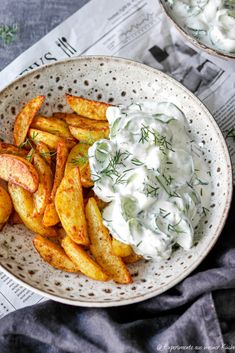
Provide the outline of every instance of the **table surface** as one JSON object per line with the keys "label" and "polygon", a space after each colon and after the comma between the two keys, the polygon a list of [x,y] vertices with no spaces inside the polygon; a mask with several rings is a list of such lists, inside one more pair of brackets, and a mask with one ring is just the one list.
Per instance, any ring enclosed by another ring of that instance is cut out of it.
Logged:
{"label": "table surface", "polygon": [[18,56],[58,25],[84,5],[88,0],[23,0],[1,0],[0,21],[0,25],[10,25],[17,24],[19,28],[14,41],[10,44],[4,44],[2,40],[0,40],[0,71]]}

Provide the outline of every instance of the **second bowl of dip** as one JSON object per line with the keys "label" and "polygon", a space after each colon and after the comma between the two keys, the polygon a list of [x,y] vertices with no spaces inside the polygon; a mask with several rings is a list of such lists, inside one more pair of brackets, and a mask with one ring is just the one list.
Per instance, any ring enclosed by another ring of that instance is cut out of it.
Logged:
{"label": "second bowl of dip", "polygon": [[163,9],[167,16],[173,23],[179,32],[195,45],[208,53],[227,60],[235,60],[235,0],[160,0]]}

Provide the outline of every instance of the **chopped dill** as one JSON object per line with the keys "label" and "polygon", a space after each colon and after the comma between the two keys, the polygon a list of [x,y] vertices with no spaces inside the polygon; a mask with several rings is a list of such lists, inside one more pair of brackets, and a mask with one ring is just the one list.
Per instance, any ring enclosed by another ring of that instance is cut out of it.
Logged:
{"label": "chopped dill", "polygon": [[138,158],[135,158],[131,159],[132,164],[137,165],[135,166],[140,166],[144,164],[144,163],[137,159]]}
{"label": "chopped dill", "polygon": [[177,234],[179,234],[186,233],[178,228],[177,227],[180,223],[182,219],[180,219],[179,222],[174,225],[170,224],[168,224],[168,231],[175,232]]}
{"label": "chopped dill", "polygon": [[204,216],[207,216],[208,212],[209,214],[209,209],[205,207],[202,207],[202,211]]}
{"label": "chopped dill", "polygon": [[19,29],[19,28],[18,24],[9,25],[5,25],[4,24],[0,25],[0,38],[6,45],[11,44],[14,40],[17,33]]}
{"label": "chopped dill", "polygon": [[28,146],[33,149],[35,147],[32,144],[33,141],[36,145],[38,143],[35,140],[38,134],[39,133],[33,132],[32,137],[27,137],[25,141],[20,144],[19,147],[21,149],[27,146]]}

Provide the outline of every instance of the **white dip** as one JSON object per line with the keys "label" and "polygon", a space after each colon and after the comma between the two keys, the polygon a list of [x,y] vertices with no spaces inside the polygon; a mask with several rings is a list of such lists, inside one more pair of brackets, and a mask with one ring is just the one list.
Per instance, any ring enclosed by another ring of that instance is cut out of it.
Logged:
{"label": "white dip", "polygon": [[231,53],[235,53],[235,0],[166,0],[172,11],[172,15],[179,24],[191,34],[203,43],[207,45],[212,46],[219,50]]}
{"label": "white dip", "polygon": [[153,102],[146,102],[139,104],[132,104],[127,107],[109,107],[107,111],[107,117],[110,127],[110,139],[99,140],[89,148],[89,158],[92,176],[94,183],[94,191],[98,197],[104,201],[110,202],[103,212],[103,219],[112,236],[125,243],[132,245],[135,252],[142,255],[146,258],[153,258],[157,260],[170,258],[173,246],[177,244],[188,251],[194,243],[194,229],[203,215],[207,212],[210,173],[204,163],[199,146],[194,143],[188,133],[189,126],[183,113],[174,104],[163,102],[158,104]]}

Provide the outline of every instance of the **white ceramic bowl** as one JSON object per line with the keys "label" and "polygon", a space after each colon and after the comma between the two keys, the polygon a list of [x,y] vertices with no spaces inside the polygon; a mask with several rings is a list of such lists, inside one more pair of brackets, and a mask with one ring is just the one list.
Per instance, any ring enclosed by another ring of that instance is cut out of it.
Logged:
{"label": "white ceramic bowl", "polygon": [[165,13],[168,18],[173,24],[178,31],[187,40],[200,49],[204,50],[205,51],[209,54],[220,58],[234,62],[235,62],[235,53],[231,53],[220,50],[217,48],[212,44],[209,46],[204,43],[198,39],[196,38],[188,31],[186,29],[178,20],[174,15],[174,13],[166,0],[159,0],[160,3],[164,13]]}
{"label": "white ceramic bowl", "polygon": [[152,100],[158,102],[167,100],[176,104],[184,112],[189,123],[192,137],[204,145],[204,158],[211,170],[212,190],[210,205],[210,213],[201,220],[196,233],[200,238],[197,245],[187,252],[180,249],[174,252],[170,260],[159,263],[143,260],[136,264],[129,266],[134,280],[133,284],[127,285],[120,285],[111,281],[104,283],[93,281],[80,274],[70,274],[62,272],[51,267],[42,260],[34,249],[32,243],[33,234],[21,225],[14,226],[6,225],[4,229],[0,234],[0,260],[3,271],[25,286],[38,293],[54,300],[69,304],[84,306],[117,306],[141,301],[159,294],[170,288],[183,279],[196,268],[215,243],[224,225],[231,201],[232,189],[232,177],[230,160],[225,141],[216,123],[208,111],[198,99],[178,82],[161,72],[136,62],[112,57],[94,57],[80,57],[42,67],[16,80],[0,93],[0,136],[10,143],[12,139],[12,127],[16,114],[29,99],[39,94],[45,94],[47,98],[40,113],[50,116],[55,111],[71,111],[65,102],[64,93],[69,93],[116,104],[128,104],[133,101]]}

